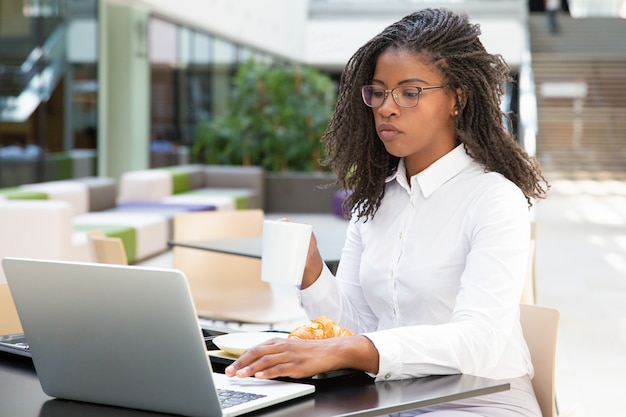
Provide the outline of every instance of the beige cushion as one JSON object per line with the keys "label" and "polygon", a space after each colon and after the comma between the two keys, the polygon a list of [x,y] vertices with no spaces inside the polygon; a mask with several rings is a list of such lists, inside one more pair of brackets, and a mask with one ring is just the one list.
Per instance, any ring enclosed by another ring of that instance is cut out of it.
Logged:
{"label": "beige cushion", "polygon": [[89,209],[89,194],[87,186],[81,183],[69,180],[63,180],[59,181],[54,181],[23,185],[19,188],[29,190],[42,192],[47,194],[49,200],[55,200],[66,201],[71,205],[74,215],[86,213]]}
{"label": "beige cushion", "polygon": [[146,170],[142,170],[126,172],[120,177],[118,202],[143,201],[158,201],[172,194],[173,186],[171,173],[165,170],[155,169],[150,169]]}
{"label": "beige cushion", "polygon": [[[88,251],[88,241],[74,243],[72,222],[73,214],[70,204],[64,201],[38,200],[8,200],[0,202],[0,259],[7,256],[62,260],[86,260],[77,258],[77,254],[81,252],[79,246],[83,244]],[[4,272],[0,267],[0,282],[6,282]]]}

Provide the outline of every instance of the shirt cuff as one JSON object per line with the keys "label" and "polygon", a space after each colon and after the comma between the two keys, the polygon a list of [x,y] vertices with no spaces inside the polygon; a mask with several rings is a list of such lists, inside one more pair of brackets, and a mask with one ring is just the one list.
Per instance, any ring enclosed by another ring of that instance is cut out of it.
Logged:
{"label": "shirt cuff", "polygon": [[388,337],[385,332],[373,332],[361,334],[371,340],[378,351],[379,357],[379,367],[378,374],[373,375],[377,381],[394,380],[402,378],[402,366],[398,364],[402,364],[401,355],[401,348],[398,343],[394,343],[393,338]]}

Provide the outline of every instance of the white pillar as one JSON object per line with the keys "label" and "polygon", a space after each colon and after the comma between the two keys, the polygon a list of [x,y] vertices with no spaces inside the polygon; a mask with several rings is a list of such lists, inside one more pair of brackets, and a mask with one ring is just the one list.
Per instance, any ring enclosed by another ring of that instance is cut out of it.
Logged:
{"label": "white pillar", "polygon": [[98,157],[98,174],[118,179],[124,171],[149,168],[150,112],[150,67],[148,49],[148,31],[149,17],[148,12],[139,8],[101,0],[99,9],[100,35],[99,44],[100,48],[98,70],[99,90]]}

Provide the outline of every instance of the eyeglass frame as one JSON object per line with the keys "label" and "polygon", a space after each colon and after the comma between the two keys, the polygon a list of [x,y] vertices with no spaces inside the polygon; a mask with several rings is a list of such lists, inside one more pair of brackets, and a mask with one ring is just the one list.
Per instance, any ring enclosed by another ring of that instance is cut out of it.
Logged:
{"label": "eyeglass frame", "polygon": [[[431,86],[427,86],[423,87],[419,86],[402,85],[395,87],[392,89],[384,89],[383,87],[375,85],[365,85],[361,87],[361,96],[364,103],[367,107],[372,108],[377,108],[383,105],[385,101],[390,94],[393,99],[394,103],[398,106],[402,108],[413,108],[417,106],[421,97],[422,92],[432,90],[446,88],[450,85]],[[418,90],[417,97],[417,101],[415,105],[409,106],[404,106],[399,103],[396,95],[394,91],[399,88],[408,88],[406,87],[414,88]],[[384,94],[381,104],[377,106],[373,106],[367,103],[365,96],[365,88],[371,87],[381,89]]]}

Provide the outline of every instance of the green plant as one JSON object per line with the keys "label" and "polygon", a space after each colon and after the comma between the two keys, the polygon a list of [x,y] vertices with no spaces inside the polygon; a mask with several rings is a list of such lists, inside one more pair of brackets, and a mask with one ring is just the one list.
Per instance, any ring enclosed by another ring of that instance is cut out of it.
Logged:
{"label": "green plant", "polygon": [[206,163],[262,166],[266,171],[322,171],[319,160],[323,155],[324,147],[320,140],[330,118],[335,102],[336,96],[333,83],[329,76],[313,68],[288,65],[271,65],[250,60],[238,67],[228,101],[229,110],[225,114],[198,125],[192,152]]}

